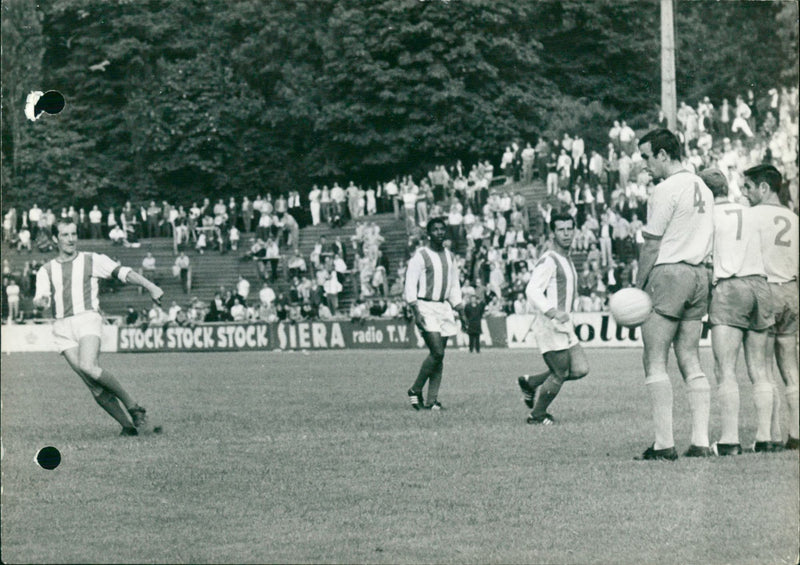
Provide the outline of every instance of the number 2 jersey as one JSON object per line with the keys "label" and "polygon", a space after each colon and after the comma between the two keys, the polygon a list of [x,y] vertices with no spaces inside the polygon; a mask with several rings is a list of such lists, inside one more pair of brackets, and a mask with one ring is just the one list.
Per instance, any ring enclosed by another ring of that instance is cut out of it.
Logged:
{"label": "number 2 jersey", "polygon": [[789,209],[779,205],[769,204],[760,204],[750,209],[755,221],[759,224],[762,233],[761,244],[762,255],[768,282],[773,283],[783,283],[798,279],[798,271],[799,239],[798,228],[799,224],[797,215]]}
{"label": "number 2 jersey", "polygon": [[706,261],[711,255],[713,246],[714,228],[713,214],[714,208],[714,197],[700,177],[688,171],[680,171],[665,179],[654,188],[649,198],[647,225],[642,229],[649,234],[661,238],[658,256],[655,265],[683,262],[692,265],[698,265]]}

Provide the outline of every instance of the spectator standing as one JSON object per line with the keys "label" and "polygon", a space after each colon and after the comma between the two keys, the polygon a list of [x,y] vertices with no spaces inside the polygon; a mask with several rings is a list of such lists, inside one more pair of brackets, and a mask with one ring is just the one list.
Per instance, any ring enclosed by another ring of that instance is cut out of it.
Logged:
{"label": "spectator standing", "polygon": [[247,196],[244,196],[242,202],[241,208],[242,226],[242,230],[246,233],[250,233],[253,221],[254,211],[254,205]]}
{"label": "spectator standing", "polygon": [[155,202],[151,201],[146,211],[147,219],[147,237],[151,238],[156,237],[160,234],[158,229],[161,210]]}
{"label": "spectator standing", "polygon": [[184,293],[189,293],[189,282],[190,260],[188,256],[182,251],[181,251],[175,261],[174,266],[177,270],[181,281],[181,285]]}
{"label": "spectator standing", "polygon": [[8,322],[12,323],[16,321],[20,318],[20,288],[17,284],[15,278],[10,278],[7,285],[5,286],[5,290],[8,307]]}
{"label": "spectator standing", "polygon": [[316,183],[312,188],[308,195],[310,213],[313,226],[319,225],[321,218],[321,204],[320,199],[322,194]]}
{"label": "spectator standing", "polygon": [[28,219],[31,232],[31,238],[34,242],[37,238],[39,229],[44,213],[38,206],[35,202],[28,213]]}
{"label": "spectator standing", "polygon": [[102,213],[99,209],[98,205],[94,205],[92,209],[89,213],[90,230],[92,239],[102,239],[103,236],[102,231]]}

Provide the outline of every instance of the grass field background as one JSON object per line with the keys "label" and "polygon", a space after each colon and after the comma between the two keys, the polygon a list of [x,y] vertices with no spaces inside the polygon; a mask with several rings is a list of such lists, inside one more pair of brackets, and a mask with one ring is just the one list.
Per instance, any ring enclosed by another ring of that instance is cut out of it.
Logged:
{"label": "grass field background", "polygon": [[[524,424],[526,412],[516,385],[517,374],[544,369],[541,357],[531,351],[495,350],[476,355],[448,350],[440,399],[449,410],[439,413],[412,411],[405,393],[426,353],[419,351],[103,355],[102,361],[165,428],[163,436],[118,438],[118,426],[93,402],[87,389],[56,354],[14,354],[2,358],[2,561],[8,563],[70,562],[447,563],[626,563],[637,564],[796,563],[798,555],[798,452],[698,460],[683,458],[674,463],[633,461],[653,440],[639,350],[589,350],[591,372],[584,380],[566,384],[551,409],[558,425],[538,428]],[[685,389],[675,380],[676,441],[681,452],[689,446],[689,427]],[[742,442],[753,443],[754,418],[750,385],[742,382]],[[40,468],[33,462],[38,449],[52,444],[62,452],[62,464],[52,472]],[[712,442],[718,435],[718,406],[712,401]],[[711,369],[710,351],[703,351],[704,365]]]}

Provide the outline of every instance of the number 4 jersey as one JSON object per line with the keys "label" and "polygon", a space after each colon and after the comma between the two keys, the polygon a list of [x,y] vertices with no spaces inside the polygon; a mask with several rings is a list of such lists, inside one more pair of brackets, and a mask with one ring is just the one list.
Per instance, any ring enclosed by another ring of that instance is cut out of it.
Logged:
{"label": "number 4 jersey", "polygon": [[760,204],[751,209],[755,221],[759,224],[762,234],[761,242],[762,256],[769,283],[784,283],[797,279],[799,246],[798,245],[798,216],[789,209],[779,205],[767,204]]}
{"label": "number 4 jersey", "polygon": [[655,264],[667,264],[683,262],[692,265],[698,265],[710,258],[713,246],[714,226],[713,216],[714,210],[714,199],[710,190],[698,176],[687,171],[679,171],[655,186],[648,202],[648,221],[643,230],[649,234],[661,238],[658,257]]}

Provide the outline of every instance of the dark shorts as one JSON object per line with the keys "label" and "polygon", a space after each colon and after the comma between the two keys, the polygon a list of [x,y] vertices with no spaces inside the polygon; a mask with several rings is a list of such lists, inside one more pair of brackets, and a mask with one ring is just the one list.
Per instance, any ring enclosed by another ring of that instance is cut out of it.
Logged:
{"label": "dark shorts", "polygon": [[654,310],[662,316],[676,320],[687,321],[701,320],[707,313],[710,282],[710,270],[702,264],[696,266],[682,263],[656,265],[651,271],[644,289],[651,297]]}
{"label": "dark shorts", "polygon": [[712,326],[721,325],[739,328],[743,330],[763,331],[774,324],[773,300],[770,288],[765,277],[757,276],[740,277],[721,279],[713,289],[709,309],[709,321]]}
{"label": "dark shorts", "polygon": [[778,335],[795,335],[798,331],[798,285],[797,281],[793,281],[786,283],[769,283],[772,299],[772,306],[775,316],[775,324],[769,332]]}

